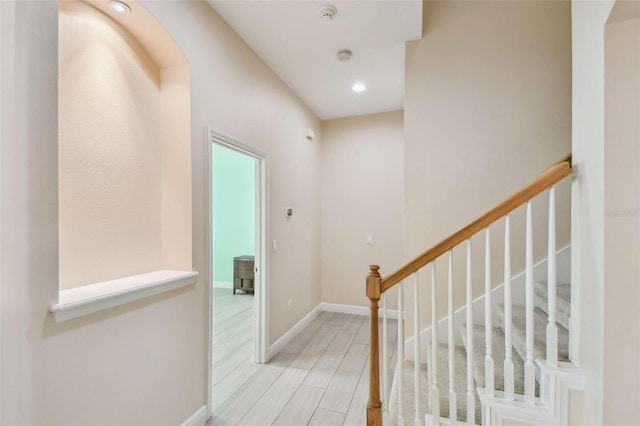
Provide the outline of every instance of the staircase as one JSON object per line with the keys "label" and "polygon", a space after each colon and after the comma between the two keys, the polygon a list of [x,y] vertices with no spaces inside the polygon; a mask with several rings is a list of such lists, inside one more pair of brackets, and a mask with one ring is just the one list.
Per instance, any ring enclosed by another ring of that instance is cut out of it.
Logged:
{"label": "staircase", "polygon": [[[372,265],[366,284],[366,292],[371,304],[370,396],[367,408],[367,425],[444,424],[467,424],[500,425],[506,420],[529,424],[568,424],[569,389],[584,389],[584,377],[570,362],[569,343],[571,285],[557,280],[557,265],[555,210],[555,184],[572,173],[570,155],[549,168],[528,185],[485,214],[386,277],[380,277],[378,265]],[[545,281],[535,282],[533,260],[532,199],[546,190],[549,196],[548,241]],[[386,327],[382,327],[382,349],[379,344],[378,301],[382,302],[382,317],[386,315],[387,290],[396,287],[398,295],[398,340],[398,363],[390,386],[387,377],[390,355],[386,346]],[[525,269],[521,275],[522,285],[511,273],[510,213],[520,206],[526,206]],[[454,313],[453,248],[466,244],[466,306]],[[504,281],[498,293],[491,276],[491,232],[504,217]],[[479,279],[473,275],[471,238],[484,234],[484,292],[480,299],[473,301],[473,281]],[[433,326],[424,330],[420,291],[430,290],[431,306],[427,307]],[[423,330],[408,341],[404,340],[406,313],[413,313],[413,330]],[[436,261],[448,266],[448,283],[437,282]],[[447,313],[438,312],[437,294],[446,292],[448,305]],[[404,304],[405,285],[413,292],[413,307]],[[430,270],[431,280],[426,285],[420,281]]]}
{"label": "staircase", "polygon": [[[514,366],[513,385],[515,394],[524,397],[524,360],[526,356],[526,345],[525,338],[526,330],[524,306],[514,305],[512,309],[512,326],[511,330],[514,350],[512,361]],[[546,359],[546,326],[548,322],[548,286],[546,282],[537,282],[534,286],[535,297],[534,352],[534,359]],[[505,358],[505,305],[501,303],[494,306],[494,311],[499,319],[499,325],[492,328],[493,355],[494,367],[494,390],[504,392],[505,388],[504,362]],[[456,417],[459,422],[467,423],[467,408],[465,403],[467,350],[466,339],[467,334],[466,323],[457,327],[464,346],[455,346],[455,390],[458,402]],[[569,362],[569,339],[570,285],[566,283],[557,283],[558,336],[558,361]],[[484,325],[474,325],[472,334],[474,341],[474,367],[473,372],[476,388],[485,388],[485,337],[486,329]],[[415,425],[414,361],[404,360],[404,390],[403,417],[405,425]],[[420,411],[424,413],[428,412],[428,403],[431,399],[429,393],[430,388],[429,363],[419,365],[422,393],[425,397]],[[390,395],[390,425],[398,425],[398,386],[397,382],[400,378],[396,368]],[[439,343],[439,352],[437,373],[443,384],[448,382],[448,349],[446,343]],[[450,419],[448,393],[440,393],[439,410],[442,424]],[[472,423],[482,424],[482,413],[480,401],[476,394],[475,415]],[[536,369],[536,396],[539,397],[540,368]]]}

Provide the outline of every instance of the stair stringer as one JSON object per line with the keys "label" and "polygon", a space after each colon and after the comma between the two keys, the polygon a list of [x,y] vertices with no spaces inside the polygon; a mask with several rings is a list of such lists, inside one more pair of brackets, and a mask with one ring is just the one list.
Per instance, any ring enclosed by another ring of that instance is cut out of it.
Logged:
{"label": "stair stringer", "polygon": [[540,369],[541,380],[540,385],[540,397],[535,399],[535,404],[526,403],[522,395],[515,395],[515,401],[505,401],[503,392],[497,390],[494,397],[487,396],[483,388],[477,388],[478,395],[482,406],[482,423],[486,426],[503,426],[505,420],[512,420],[533,425],[569,425],[569,412],[570,390],[584,391],[586,380],[584,374],[570,362],[560,362],[558,367],[551,367],[546,364],[546,360],[537,359],[536,362]]}

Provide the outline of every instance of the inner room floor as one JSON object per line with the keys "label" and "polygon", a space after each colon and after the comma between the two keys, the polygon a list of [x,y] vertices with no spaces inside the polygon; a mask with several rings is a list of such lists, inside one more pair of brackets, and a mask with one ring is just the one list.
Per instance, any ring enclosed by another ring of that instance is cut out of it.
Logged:
{"label": "inner room floor", "polygon": [[232,289],[213,287],[213,348],[212,353],[214,391],[218,383],[231,372],[244,363],[252,363],[254,358],[254,294],[241,292],[234,295]]}

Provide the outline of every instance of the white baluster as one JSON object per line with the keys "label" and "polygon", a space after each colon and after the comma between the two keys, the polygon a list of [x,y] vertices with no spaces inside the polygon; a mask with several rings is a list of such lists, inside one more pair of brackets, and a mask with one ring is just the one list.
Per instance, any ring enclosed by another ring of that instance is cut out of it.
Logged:
{"label": "white baluster", "polygon": [[[433,382],[433,372],[432,353],[431,349],[426,351],[427,375],[427,388],[430,392]],[[427,413],[432,413],[432,400],[429,396],[427,399]],[[427,424],[431,424],[431,421],[427,419]]]}
{"label": "white baluster", "polygon": [[547,364],[553,367],[557,367],[558,363],[558,330],[556,324],[556,243],[555,220],[555,186],[551,186],[549,193],[549,218],[548,241],[548,322],[546,332],[547,341],[546,352]]}
{"label": "white baluster", "polygon": [[467,239],[467,244],[466,284],[466,304],[467,302],[466,315],[467,365],[467,390],[466,394],[467,402],[467,423],[475,423],[475,412],[474,365],[473,323],[472,292],[472,275],[471,252],[471,239]]}
{"label": "white baluster", "polygon": [[505,349],[504,372],[504,390],[505,400],[514,401],[514,370],[512,344],[512,307],[511,284],[510,244],[510,219],[508,215],[505,218],[505,241],[504,245],[505,249],[504,257],[504,311]]}
{"label": "white baluster", "polygon": [[432,376],[431,400],[432,420],[434,426],[439,425],[440,413],[438,374],[439,365],[438,362],[438,332],[437,307],[436,267],[435,261],[432,262],[431,287],[431,305],[432,319],[431,324],[432,334],[431,339],[433,375]]}
{"label": "white baluster", "polygon": [[398,357],[397,372],[399,380],[398,381],[398,426],[404,426],[404,327],[403,322],[404,314],[403,316],[404,308],[404,282],[400,282],[398,287],[398,338],[397,349]]}
{"label": "white baluster", "polygon": [[449,389],[448,393],[449,399],[449,424],[457,424],[457,403],[455,389],[455,363],[454,326],[454,302],[453,279],[453,254],[452,250],[449,250],[448,257],[448,361],[449,383]]}
{"label": "white baluster", "polygon": [[533,280],[533,254],[531,201],[526,202],[526,255],[525,278],[526,282],[525,297],[526,329],[526,349],[525,372],[525,401],[531,404],[535,404],[535,377],[534,350],[534,303]]}
{"label": "white baluster", "polygon": [[386,292],[381,295],[382,303],[382,319],[383,323],[382,328],[382,374],[383,396],[382,407],[383,411],[382,415],[383,419],[383,424],[387,425],[390,424],[389,411],[389,392],[388,375],[389,367],[388,344],[387,316],[386,299]]}
{"label": "white baluster", "polygon": [[493,331],[492,322],[491,280],[490,236],[490,230],[487,226],[485,236],[485,339],[486,343],[485,362],[485,392],[487,396],[492,397],[494,396],[494,361],[492,355],[492,335]]}
{"label": "white baluster", "polygon": [[421,400],[420,371],[421,360],[420,349],[420,312],[419,285],[418,274],[416,271],[413,275],[414,279],[414,395],[415,417],[414,421],[417,426],[422,424],[421,414],[420,412]]}

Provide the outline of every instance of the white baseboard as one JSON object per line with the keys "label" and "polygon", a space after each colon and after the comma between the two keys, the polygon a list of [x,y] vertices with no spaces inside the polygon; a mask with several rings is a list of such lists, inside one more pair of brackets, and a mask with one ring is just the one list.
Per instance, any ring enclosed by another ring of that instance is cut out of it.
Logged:
{"label": "white baseboard", "polygon": [[269,348],[268,359],[272,359],[270,358],[277,353],[288,343],[309,323],[316,317],[317,317],[322,310],[321,307],[322,304],[319,304],[297,323],[282,336],[273,344]]}
{"label": "white baseboard", "polygon": [[[350,305],[346,305],[329,303],[321,303],[322,311],[342,313],[357,315],[370,316],[370,308],[366,307]],[[387,318],[392,319],[398,319],[398,310],[393,310],[387,309]],[[382,318],[382,313],[380,310],[379,314],[379,318]]]}
{"label": "white baseboard", "polygon": [[[272,345],[270,346],[268,360],[277,353],[288,343],[308,324],[323,311],[368,316],[370,313],[370,309],[366,307],[328,303],[320,303],[310,312],[290,329]],[[387,318],[392,319],[398,319],[398,314],[397,310],[393,310],[387,309]],[[380,312],[378,317],[382,318],[382,313]]]}
{"label": "white baseboard", "polygon": [[207,416],[207,406],[203,405],[184,422],[183,422],[181,426],[204,426],[208,419]]}
{"label": "white baseboard", "polygon": [[213,282],[213,286],[214,288],[233,289],[233,284],[232,282],[228,282],[215,281]]}

